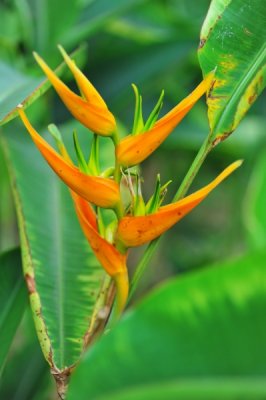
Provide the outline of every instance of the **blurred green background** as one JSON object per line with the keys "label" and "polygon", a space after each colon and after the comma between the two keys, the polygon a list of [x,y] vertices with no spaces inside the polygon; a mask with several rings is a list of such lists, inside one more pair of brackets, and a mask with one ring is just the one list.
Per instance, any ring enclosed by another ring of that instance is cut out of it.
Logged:
{"label": "blurred green background", "polygon": [[[197,56],[200,29],[207,12],[210,1],[178,0],[112,0],[2,0],[0,4],[0,104],[3,112],[6,97],[10,98],[17,88],[15,79],[26,84],[41,76],[32,56],[32,50],[38,51],[53,68],[61,61],[56,45],[60,42],[69,53],[80,45],[85,44],[79,56],[80,66],[102,95],[120,123],[123,131],[130,132],[133,120],[134,99],[131,83],[137,84],[143,96],[144,115],[148,115],[158,98],[161,90],[165,89],[165,98],[161,115],[168,111],[192,90],[202,79]],[[195,190],[211,180],[229,163],[241,157],[246,161],[239,171],[216,189],[214,193],[198,208],[164,236],[160,248],[149,267],[141,284],[139,295],[158,282],[168,277],[243,253],[250,248],[266,247],[266,218],[262,199],[266,189],[266,138],[263,117],[266,100],[262,95],[232,136],[210,154],[193,185]],[[162,183],[172,178],[167,199],[175,192],[208,131],[207,109],[203,98],[156,153],[143,164],[144,192],[148,198],[153,190],[157,172],[161,174]],[[28,309],[15,338],[0,385],[0,399],[52,399],[53,391],[48,368],[42,359]],[[18,237],[15,212],[4,157],[0,147],[0,252],[18,245]],[[63,107],[54,91],[50,91],[30,108],[31,119],[42,126],[52,122],[61,124],[68,121],[70,115]],[[138,253],[132,257],[132,263],[139,257]],[[70,75],[65,76],[71,87]],[[14,387],[14,374],[18,382]]]}

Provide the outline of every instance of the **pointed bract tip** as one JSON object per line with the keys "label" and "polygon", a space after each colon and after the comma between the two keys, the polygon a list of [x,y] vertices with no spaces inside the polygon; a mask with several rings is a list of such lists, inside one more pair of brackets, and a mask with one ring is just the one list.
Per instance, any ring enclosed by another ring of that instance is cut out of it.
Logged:
{"label": "pointed bract tip", "polygon": [[138,86],[137,88],[136,84],[132,83],[131,86],[134,92],[135,96],[138,96],[139,95]]}
{"label": "pointed bract tip", "polygon": [[204,82],[208,85],[206,86],[210,87],[215,77],[216,68],[214,69],[207,74],[204,79]]}
{"label": "pointed bract tip", "polygon": [[37,52],[33,51],[33,55],[36,61],[38,62],[39,60],[43,60],[42,59]]}
{"label": "pointed bract tip", "polygon": [[55,139],[56,140],[60,142],[63,142],[62,137],[60,132],[55,124],[49,124],[48,126],[48,130],[50,133]]}
{"label": "pointed bract tip", "polygon": [[228,168],[230,168],[231,166],[232,170],[239,168],[242,164],[243,164],[244,160],[245,159],[242,159],[238,160],[232,163]]}
{"label": "pointed bract tip", "polygon": [[36,52],[33,52],[33,57],[34,55],[35,60],[46,75],[47,75],[46,71],[45,70],[49,68],[46,64],[42,57]]}
{"label": "pointed bract tip", "polygon": [[66,58],[70,58],[65,50],[62,45],[58,44],[57,47],[59,50],[64,59]]}

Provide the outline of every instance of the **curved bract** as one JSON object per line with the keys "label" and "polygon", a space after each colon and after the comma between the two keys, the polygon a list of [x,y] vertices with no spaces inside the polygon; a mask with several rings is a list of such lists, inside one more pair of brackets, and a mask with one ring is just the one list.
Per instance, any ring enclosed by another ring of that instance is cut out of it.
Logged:
{"label": "curved bract", "polygon": [[127,216],[121,219],[118,226],[117,235],[117,241],[122,243],[126,247],[133,247],[142,245],[154,239],[159,236],[174,225],[208,196],[208,194],[236,169],[242,164],[242,161],[236,161],[236,162],[227,167],[222,173],[209,184],[196,192],[174,203],[162,207],[156,212],[152,214],[144,216]]}
{"label": "curved bract", "polygon": [[74,117],[90,130],[102,136],[112,136],[116,129],[116,123],[114,117],[105,104],[96,90],[83,74],[79,73],[71,60],[65,54],[65,58],[68,64],[75,73],[75,78],[76,78],[81,90],[85,97],[84,99],[73,92],[62,82],[37,53],[34,53],[35,58],[38,63],[54,87],[63,102]]}
{"label": "curved bract", "polygon": [[100,177],[90,176],[82,172],[72,164],[71,164],[58,154],[37,132],[32,126],[26,116],[23,110],[19,108],[19,115],[37,147],[56,174],[75,192],[90,202],[104,208],[113,208],[119,203],[120,199],[119,189],[117,183],[110,179]]}
{"label": "curved bract", "polygon": [[95,223],[96,221],[94,212],[88,203],[83,198],[72,192],[72,196],[79,221],[83,231],[95,255],[105,270],[115,281],[117,289],[117,300],[118,304],[117,309],[119,313],[124,309],[127,300],[129,287],[128,286],[128,277],[126,261],[127,257],[127,254],[122,254],[110,243],[101,236]]}
{"label": "curved bract", "polygon": [[209,89],[214,77],[214,73],[212,71],[196,88],[196,89],[156,123],[151,129],[137,135],[130,135],[124,138],[117,146],[116,153],[119,164],[125,167],[129,167],[140,163],[152,154],[162,143],[190,110],[201,96]]}
{"label": "curved bract", "polygon": [[67,54],[63,47],[59,45],[58,47],[63,57],[65,62],[71,71],[80,90],[80,91],[85,98],[92,106],[102,109],[109,110],[105,102],[99,93],[96,89],[91,83],[88,79],[76,65],[74,60]]}

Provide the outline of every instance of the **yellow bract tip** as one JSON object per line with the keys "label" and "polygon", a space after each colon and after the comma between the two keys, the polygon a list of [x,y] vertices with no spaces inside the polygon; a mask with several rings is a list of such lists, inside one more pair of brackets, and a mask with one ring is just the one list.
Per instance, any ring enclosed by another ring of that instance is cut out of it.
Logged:
{"label": "yellow bract tip", "polygon": [[33,55],[38,64],[39,64],[44,61],[42,59],[37,52],[33,51]]}
{"label": "yellow bract tip", "polygon": [[63,56],[66,63],[73,74],[76,81],[84,97],[84,98],[78,95],[71,90],[60,80],[56,74],[35,51],[33,54],[37,62],[45,74],[72,115],[85,126],[95,133],[104,136],[111,136],[116,129],[116,122],[114,117],[105,104],[105,103],[97,91],[84,75],[77,67],[74,62],[67,54],[61,45],[59,48]]}

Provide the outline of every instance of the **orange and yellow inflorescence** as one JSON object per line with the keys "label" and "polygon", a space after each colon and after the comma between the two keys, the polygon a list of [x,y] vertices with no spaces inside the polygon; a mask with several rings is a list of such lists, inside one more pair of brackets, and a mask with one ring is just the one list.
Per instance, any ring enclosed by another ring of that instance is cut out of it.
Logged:
{"label": "orange and yellow inflorescence", "polygon": [[[39,55],[34,54],[37,61],[65,105],[74,117],[94,134],[93,145],[95,150],[91,152],[90,162],[86,163],[75,136],[75,146],[80,166],[75,166],[64,145],[58,129],[54,134],[59,150],[59,154],[41,137],[28,120],[22,106],[18,106],[18,112],[21,119],[35,144],[49,165],[59,177],[69,187],[81,227],[95,255],[105,270],[113,279],[116,285],[117,293],[116,309],[119,314],[124,308],[128,299],[129,283],[127,265],[127,257],[129,248],[143,245],[155,239],[169,229],[201,202],[209,193],[237,168],[241,165],[241,161],[237,161],[230,165],[208,185],[180,200],[167,205],[162,205],[167,185],[161,186],[158,177],[155,191],[146,205],[141,194],[140,184],[141,180],[139,169],[131,168],[137,166],[154,152],[168,136],[185,116],[198,100],[210,87],[213,80],[213,73],[209,74],[190,94],[162,118],[157,119],[162,105],[163,93],[151,114],[144,124],[142,114],[142,100],[137,88],[133,86],[136,97],[135,117],[131,134],[122,139],[119,138],[115,118],[98,92],[60,45],[59,50],[72,73],[80,91],[79,96],[66,86],[48,66]],[[111,138],[114,144],[115,166],[106,173],[99,172],[97,146],[97,135]],[[105,227],[100,208],[114,210],[114,219],[111,224]],[[132,200],[126,204],[121,192],[121,179],[126,184]]]}

